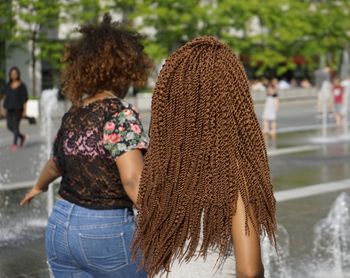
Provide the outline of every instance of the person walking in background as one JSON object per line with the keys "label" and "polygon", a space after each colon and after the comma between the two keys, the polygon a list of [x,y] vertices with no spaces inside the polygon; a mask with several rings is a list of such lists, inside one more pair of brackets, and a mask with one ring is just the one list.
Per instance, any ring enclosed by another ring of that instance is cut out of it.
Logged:
{"label": "person walking in background", "polygon": [[275,211],[275,200],[272,189],[265,145],[259,124],[255,114],[248,81],[242,65],[229,47],[213,37],[200,37],[189,42],[172,54],[166,61],[161,71],[153,93],[150,132],[150,143],[145,159],[145,166],[142,174],[140,186],[138,223],[133,246],[134,258],[140,253],[142,263],[151,278],[162,272],[170,272],[173,260],[188,261],[199,254],[205,258],[209,251],[215,249],[219,254],[219,262],[223,262],[234,246],[237,277],[264,277],[260,248],[260,235],[266,233],[273,242],[276,228]]}
{"label": "person walking in background", "polygon": [[20,125],[21,119],[25,114],[25,106],[28,99],[28,94],[27,89],[25,85],[21,80],[20,75],[20,70],[16,67],[12,67],[9,72],[9,82],[5,86],[3,90],[4,98],[4,113],[7,119],[7,127],[13,134],[13,143],[11,146],[11,151],[15,152],[18,146],[23,147],[26,140],[26,136],[20,132]]}
{"label": "person walking in background", "polygon": [[268,86],[270,82],[278,92],[279,88],[280,90],[279,85],[279,80],[277,78],[273,78],[269,83],[268,81]]}
{"label": "person walking in background", "polygon": [[344,111],[344,88],[340,83],[340,79],[336,77],[333,79],[332,90],[333,97],[334,103],[334,111],[335,115],[336,125],[337,126],[339,127],[343,125]]}
{"label": "person walking in background", "polygon": [[66,47],[64,58],[66,65],[62,76],[63,92],[74,104],[64,116],[54,144],[52,158],[46,163],[36,184],[22,199],[21,204],[27,204],[36,196],[47,189],[50,183],[58,177],[62,177],[57,200],[47,226],[45,244],[49,264],[55,278],[66,277],[100,277],[147,278],[145,270],[137,271],[137,263],[131,262],[129,248],[133,236],[134,226],[133,207],[136,203],[140,178],[143,165],[143,153],[147,147],[148,142],[137,112],[134,107],[122,100],[129,85],[144,86],[153,64],[143,51],[139,35],[125,30],[116,23],[111,21],[111,17],[106,13],[101,24],[91,25],[83,25],[79,30],[83,37]]}
{"label": "person walking in background", "polygon": [[262,118],[263,120],[263,133],[267,136],[276,137],[277,131],[277,121],[276,123],[278,108],[279,110],[279,99],[277,89],[275,85],[271,82],[270,82],[267,87],[267,96],[265,102]]}
{"label": "person walking in background", "polygon": [[308,79],[306,78],[304,78],[301,80],[300,87],[304,89],[308,89],[312,87],[312,85]]}
{"label": "person walking in background", "polygon": [[292,85],[291,87],[290,83],[288,83],[286,79],[283,78],[279,81],[278,86],[279,90],[287,90],[291,89]]}

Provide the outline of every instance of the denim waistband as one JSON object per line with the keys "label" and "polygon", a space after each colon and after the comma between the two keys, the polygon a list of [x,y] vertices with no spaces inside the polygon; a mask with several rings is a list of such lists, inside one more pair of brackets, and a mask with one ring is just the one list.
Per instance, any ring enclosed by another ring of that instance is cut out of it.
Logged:
{"label": "denim waistband", "polygon": [[82,207],[63,199],[58,199],[55,204],[54,209],[60,211],[60,213],[67,215],[79,216],[88,217],[98,217],[96,218],[102,217],[106,218],[113,217],[123,217],[126,219],[128,216],[133,215],[133,211],[128,208],[120,209],[113,209],[99,210]]}

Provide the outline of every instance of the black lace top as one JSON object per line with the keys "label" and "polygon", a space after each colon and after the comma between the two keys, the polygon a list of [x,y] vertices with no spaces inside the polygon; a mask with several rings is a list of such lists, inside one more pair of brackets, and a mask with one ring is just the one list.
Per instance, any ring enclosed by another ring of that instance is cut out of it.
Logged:
{"label": "black lace top", "polygon": [[25,103],[27,102],[28,98],[28,94],[27,89],[24,83],[21,83],[17,88],[13,89],[11,88],[10,84],[6,84],[6,85],[3,90],[4,96],[5,94],[5,99],[3,105],[5,109],[12,110],[22,110]]}
{"label": "black lace top", "polygon": [[80,206],[97,209],[132,208],[132,203],[123,188],[115,161],[117,157],[128,151],[136,148],[145,150],[148,144],[148,140],[145,134],[137,112],[133,106],[119,99],[117,98],[100,100],[83,107],[72,107],[64,116],[53,147],[53,158],[62,174],[62,179],[59,193],[61,197]]}

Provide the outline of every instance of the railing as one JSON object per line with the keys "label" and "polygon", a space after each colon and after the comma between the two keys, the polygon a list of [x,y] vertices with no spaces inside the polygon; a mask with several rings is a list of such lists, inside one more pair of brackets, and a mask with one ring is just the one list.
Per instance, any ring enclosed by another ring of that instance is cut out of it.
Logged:
{"label": "railing", "polygon": [[[316,88],[304,89],[298,89],[278,90],[279,97],[281,101],[288,100],[309,99],[314,99],[318,96],[317,95],[318,92]],[[252,97],[255,102],[261,102],[265,100],[266,98],[266,92],[260,91],[251,91]]]}
{"label": "railing", "polygon": [[35,181],[24,181],[22,182],[12,183],[4,185],[0,185],[0,191],[5,191],[19,189],[31,188],[35,183]]}

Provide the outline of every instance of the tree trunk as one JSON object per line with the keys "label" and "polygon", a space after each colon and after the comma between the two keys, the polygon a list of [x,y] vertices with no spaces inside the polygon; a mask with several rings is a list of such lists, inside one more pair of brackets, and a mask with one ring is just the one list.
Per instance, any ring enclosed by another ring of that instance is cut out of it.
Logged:
{"label": "tree trunk", "polygon": [[32,93],[34,97],[37,95],[36,92],[36,54],[35,56],[36,48],[36,41],[37,31],[35,27],[32,34],[31,57],[31,59],[32,65],[31,63],[32,75]]}

